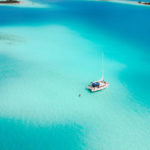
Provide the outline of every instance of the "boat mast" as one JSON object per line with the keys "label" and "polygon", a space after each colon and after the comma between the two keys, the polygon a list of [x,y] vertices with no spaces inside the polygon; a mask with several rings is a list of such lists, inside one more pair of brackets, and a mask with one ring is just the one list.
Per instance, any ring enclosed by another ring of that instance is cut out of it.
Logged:
{"label": "boat mast", "polygon": [[104,53],[102,53],[102,75],[101,79],[103,82],[104,78]]}

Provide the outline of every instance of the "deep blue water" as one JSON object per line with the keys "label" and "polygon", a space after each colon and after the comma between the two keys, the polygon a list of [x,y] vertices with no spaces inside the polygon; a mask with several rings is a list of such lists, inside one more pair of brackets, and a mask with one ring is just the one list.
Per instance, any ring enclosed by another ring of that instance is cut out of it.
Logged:
{"label": "deep blue water", "polygon": [[[135,42],[135,44],[140,44],[146,48],[144,49],[149,49],[149,36],[150,28],[149,30],[150,22],[148,18],[150,14],[149,7],[141,7],[137,6],[133,7],[132,5],[125,5],[113,3],[95,2],[60,2],[55,4],[59,6],[64,8],[62,9],[55,9],[43,8],[45,9],[37,8],[19,8],[1,7],[1,11],[0,22],[1,25],[7,25],[14,24],[16,25],[27,24],[31,25],[32,24],[36,25],[36,23],[41,24],[47,23],[54,24],[52,23],[65,24],[71,24],[71,26],[78,28],[84,28],[88,30],[89,27],[96,29],[96,34],[100,26],[109,32],[113,33],[123,38],[127,39],[131,41],[131,43]],[[95,37],[95,32],[94,35]]]}

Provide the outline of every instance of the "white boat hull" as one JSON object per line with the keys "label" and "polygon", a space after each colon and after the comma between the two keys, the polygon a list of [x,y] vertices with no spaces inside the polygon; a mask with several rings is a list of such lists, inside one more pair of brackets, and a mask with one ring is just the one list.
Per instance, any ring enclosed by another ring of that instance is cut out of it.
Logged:
{"label": "white boat hull", "polygon": [[94,87],[91,85],[88,86],[88,89],[92,92],[94,92],[102,90],[108,87],[109,85],[110,84],[104,81],[96,81],[100,83],[100,84],[101,85]]}

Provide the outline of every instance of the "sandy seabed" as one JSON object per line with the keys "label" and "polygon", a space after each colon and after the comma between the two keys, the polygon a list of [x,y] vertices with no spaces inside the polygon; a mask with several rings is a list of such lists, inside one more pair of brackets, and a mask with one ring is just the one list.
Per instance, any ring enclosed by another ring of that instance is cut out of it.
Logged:
{"label": "sandy seabed", "polygon": [[32,7],[38,8],[42,8],[49,7],[47,5],[34,2],[26,0],[22,0],[24,1],[20,1],[20,3],[4,4],[6,3],[2,4],[0,4],[0,6],[10,6],[13,7],[11,6],[16,7],[29,7],[34,8]]}

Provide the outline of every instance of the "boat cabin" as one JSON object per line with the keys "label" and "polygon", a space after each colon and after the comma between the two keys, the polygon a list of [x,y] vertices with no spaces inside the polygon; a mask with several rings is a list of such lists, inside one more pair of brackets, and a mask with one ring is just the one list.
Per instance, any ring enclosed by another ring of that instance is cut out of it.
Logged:
{"label": "boat cabin", "polygon": [[99,87],[100,85],[100,83],[98,82],[93,82],[92,85],[92,87]]}

